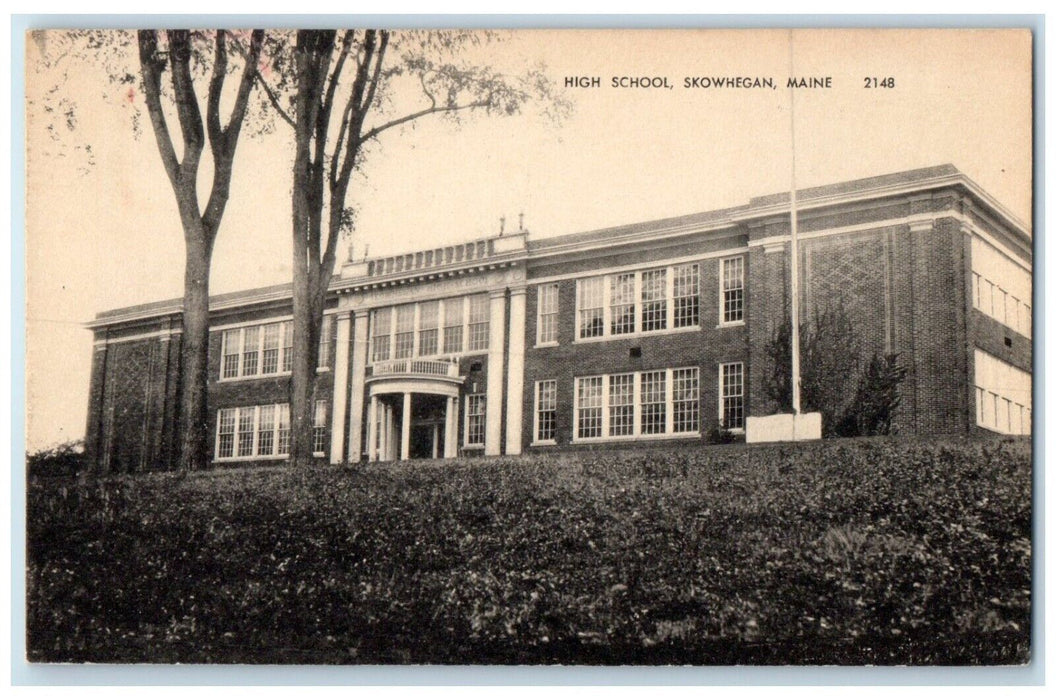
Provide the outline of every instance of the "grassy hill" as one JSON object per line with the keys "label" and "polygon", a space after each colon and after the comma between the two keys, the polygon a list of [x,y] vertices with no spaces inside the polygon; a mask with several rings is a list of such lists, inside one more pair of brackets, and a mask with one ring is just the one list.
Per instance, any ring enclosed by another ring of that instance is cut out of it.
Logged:
{"label": "grassy hill", "polygon": [[308,663],[845,663],[898,664],[1025,663],[1030,651],[1031,519],[1031,445],[1026,441],[868,439],[788,445],[687,448],[340,468],[322,467],[298,473],[284,467],[222,470],[191,475],[153,474],[87,483],[50,481],[30,484],[28,496],[28,654],[34,661]]}

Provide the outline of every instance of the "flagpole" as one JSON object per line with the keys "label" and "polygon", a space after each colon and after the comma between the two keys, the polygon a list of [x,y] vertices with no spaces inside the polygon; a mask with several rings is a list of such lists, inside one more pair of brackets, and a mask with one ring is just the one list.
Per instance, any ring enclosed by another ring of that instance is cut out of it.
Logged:
{"label": "flagpole", "polygon": [[[791,338],[792,406],[793,414],[797,416],[801,413],[800,392],[799,284],[798,223],[796,187],[796,169],[794,103],[795,87],[789,87],[790,93],[791,174],[790,203],[790,248],[791,264],[790,268],[791,288]],[[794,77],[793,30],[789,29],[789,66],[790,76]]]}

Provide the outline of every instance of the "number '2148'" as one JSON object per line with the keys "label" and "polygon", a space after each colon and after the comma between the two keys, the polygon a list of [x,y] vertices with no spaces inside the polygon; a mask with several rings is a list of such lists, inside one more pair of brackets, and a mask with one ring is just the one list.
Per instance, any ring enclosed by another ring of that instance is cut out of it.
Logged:
{"label": "number '2148'", "polygon": [[895,78],[893,77],[878,78],[874,77],[864,77],[864,88],[895,88]]}

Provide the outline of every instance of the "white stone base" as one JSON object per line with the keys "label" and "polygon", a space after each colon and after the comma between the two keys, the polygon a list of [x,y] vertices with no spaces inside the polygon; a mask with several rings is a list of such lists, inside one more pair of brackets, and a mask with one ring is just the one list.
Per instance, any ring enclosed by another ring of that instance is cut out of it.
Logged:
{"label": "white stone base", "polygon": [[788,441],[812,440],[821,438],[822,430],[821,414],[817,412],[804,414],[777,414],[769,416],[747,417],[745,435],[747,443],[758,443]]}

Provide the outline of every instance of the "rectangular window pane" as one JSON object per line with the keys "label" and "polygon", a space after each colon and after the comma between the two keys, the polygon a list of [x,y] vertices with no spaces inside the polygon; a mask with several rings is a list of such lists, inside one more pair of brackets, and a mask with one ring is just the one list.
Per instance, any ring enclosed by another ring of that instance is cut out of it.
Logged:
{"label": "rectangular window pane", "polygon": [[234,456],[234,441],[235,429],[236,409],[232,408],[227,408],[219,410],[218,425],[218,443],[217,454],[219,458],[226,458]]}
{"label": "rectangular window pane", "polygon": [[398,359],[411,357],[413,353],[414,331],[414,304],[407,304],[396,307],[396,327],[394,357]]}
{"label": "rectangular window pane", "polygon": [[293,340],[293,323],[288,321],[282,323],[283,350],[281,360],[282,368],[282,372],[290,372],[292,369],[292,364],[293,354],[292,350]]}
{"label": "rectangular window pane", "polygon": [[730,323],[743,321],[744,303],[744,274],[743,257],[729,258],[722,261],[722,278],[723,300],[722,323]]}
{"label": "rectangular window pane", "polygon": [[467,426],[466,445],[479,445],[484,443],[485,435],[485,425],[486,403],[484,394],[467,395]]}
{"label": "rectangular window pane", "polygon": [[539,326],[537,343],[541,344],[557,342],[558,294],[558,284],[548,284],[539,286],[538,306],[539,310]]}
{"label": "rectangular window pane", "polygon": [[420,331],[419,344],[419,356],[428,356],[437,354],[438,350],[438,330],[434,328],[430,330],[424,330]]}
{"label": "rectangular window pane", "polygon": [[377,362],[389,359],[390,342],[391,320],[392,308],[383,308],[377,309],[373,312],[372,334],[372,361]]}
{"label": "rectangular window pane", "polygon": [[223,378],[238,377],[239,362],[241,345],[241,329],[224,331],[223,340],[224,349],[223,353],[222,374]]}
{"label": "rectangular window pane", "polygon": [[722,414],[720,418],[724,427],[728,429],[740,429],[744,427],[744,410],[743,363],[728,363],[721,366],[720,376],[722,404]]}
{"label": "rectangular window pane", "polygon": [[280,324],[274,323],[263,326],[263,348],[261,370],[262,374],[274,374],[278,372],[279,349],[280,333]]}
{"label": "rectangular window pane", "polygon": [[438,351],[438,337],[439,301],[431,301],[420,304],[419,309],[419,343],[418,356],[424,356],[436,355]]}
{"label": "rectangular window pane", "polygon": [[611,436],[627,436],[633,434],[634,424],[634,374],[612,375],[609,380],[609,430]]}
{"label": "rectangular window pane", "polygon": [[487,293],[469,296],[470,309],[469,314],[469,331],[468,351],[484,350],[488,348],[489,340],[489,301]]}
{"label": "rectangular window pane", "polygon": [[315,401],[313,421],[312,437],[313,441],[313,453],[321,453],[325,452],[326,446],[326,415],[328,402],[324,400]]}
{"label": "rectangular window pane", "polygon": [[577,437],[582,438],[602,437],[602,401],[603,377],[584,377],[577,380],[577,402],[578,414]]}
{"label": "rectangular window pane", "polygon": [[330,315],[323,315],[322,324],[320,334],[320,343],[317,366],[320,367],[329,367],[330,357],[330,348],[333,330],[334,316]]}
{"label": "rectangular window pane", "polygon": [[285,455],[289,453],[290,435],[290,413],[289,404],[280,404],[278,407],[278,433],[277,437],[278,443],[278,454]]}
{"label": "rectangular window pane", "polygon": [[259,415],[257,432],[258,454],[262,456],[269,456],[274,454],[275,405],[265,405],[259,407]]}
{"label": "rectangular window pane", "polygon": [[556,380],[544,380],[537,382],[536,401],[536,409],[537,413],[535,438],[537,441],[554,440],[556,433]]}
{"label": "rectangular window pane", "polygon": [[641,373],[641,434],[663,434],[666,430],[666,372],[661,371]]}
{"label": "rectangular window pane", "polygon": [[595,277],[579,281],[578,316],[579,338],[601,337],[604,332],[604,277]]}
{"label": "rectangular window pane", "polygon": [[243,407],[239,409],[238,428],[238,456],[249,456],[253,454],[253,447],[255,428],[255,407]]}
{"label": "rectangular window pane", "polygon": [[631,273],[614,275],[610,279],[610,334],[615,335],[633,333],[635,329],[635,275]]}
{"label": "rectangular window pane", "polygon": [[642,292],[642,331],[652,331],[665,329],[667,325],[667,310],[666,291],[667,269],[644,271],[641,276]]}
{"label": "rectangular window pane", "polygon": [[674,300],[674,327],[678,328],[696,326],[700,324],[699,267],[696,263],[674,267],[673,292]]}
{"label": "rectangular window pane", "polygon": [[252,376],[257,374],[258,368],[259,334],[260,328],[259,326],[244,328],[243,344],[243,359],[242,376]]}
{"label": "rectangular window pane", "polygon": [[672,376],[673,414],[673,432],[699,432],[699,373],[697,368],[673,369]]}
{"label": "rectangular window pane", "polygon": [[443,353],[461,353],[463,346],[463,325],[464,311],[462,298],[444,300],[444,338]]}

